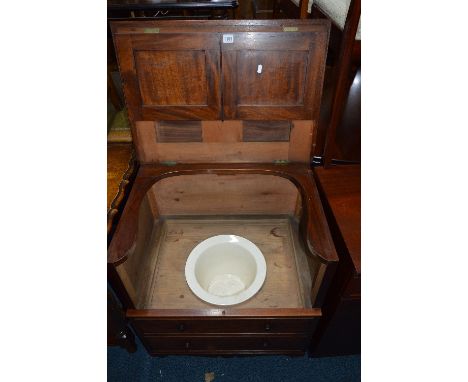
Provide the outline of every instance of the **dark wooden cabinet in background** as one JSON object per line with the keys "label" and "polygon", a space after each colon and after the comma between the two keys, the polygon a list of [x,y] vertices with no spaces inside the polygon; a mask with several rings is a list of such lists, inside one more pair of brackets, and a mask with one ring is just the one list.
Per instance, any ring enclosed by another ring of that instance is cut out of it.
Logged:
{"label": "dark wooden cabinet in background", "polygon": [[340,259],[339,265],[325,303],[323,307],[324,313],[324,318],[319,324],[312,350],[312,354],[318,356],[324,356],[354,354],[360,353],[361,345],[361,237],[361,170],[360,165],[342,165],[326,168],[314,168],[314,172],[334,241]]}
{"label": "dark wooden cabinet in background", "polygon": [[[140,167],[121,218],[109,247],[108,260],[114,288],[125,305],[127,317],[150,354],[301,354],[311,346],[312,336],[322,314],[321,308],[336,269],[338,259],[310,164],[316,136],[330,23],[324,21],[272,20],[250,21],[148,21],[111,23],[137,155]],[[267,261],[267,276],[264,286],[253,298],[236,306],[224,307],[212,306],[196,298],[188,288],[184,276],[184,262],[195,245],[210,236],[223,233],[244,236],[259,246]]]}

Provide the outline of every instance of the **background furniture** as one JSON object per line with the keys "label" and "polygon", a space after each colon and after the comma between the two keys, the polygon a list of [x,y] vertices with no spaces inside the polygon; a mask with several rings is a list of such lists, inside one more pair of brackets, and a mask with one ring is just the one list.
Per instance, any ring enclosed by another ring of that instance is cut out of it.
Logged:
{"label": "background furniture", "polygon": [[327,66],[319,127],[314,158],[314,164],[328,166],[332,163],[360,163],[360,91],[361,81],[360,58],[360,0],[318,0],[312,1],[278,0],[275,10],[275,18],[327,18],[332,24],[329,48],[327,56]]}
{"label": "background furniture", "polygon": [[[345,21],[337,64],[335,68],[333,94],[330,117],[326,133],[325,145],[323,151],[323,162],[325,167],[330,166],[338,153],[340,145],[350,147],[348,143],[350,139],[337,139],[337,132],[347,130],[342,128],[339,130],[339,126],[347,126],[342,123],[346,105],[349,105],[348,98],[354,94],[350,92],[351,84],[359,86],[359,105],[355,113],[359,113],[355,124],[348,124],[353,130],[355,138],[359,135],[359,139],[355,139],[350,141],[358,144],[359,152],[352,158],[338,158],[344,160],[360,161],[360,80],[361,76],[360,71],[360,39],[360,31],[359,27],[361,8],[361,0],[351,0]],[[359,51],[359,63],[353,63],[353,57],[357,57],[356,51]],[[353,76],[353,67],[358,66],[357,73]],[[322,149],[319,144],[318,150]],[[343,21],[339,21],[340,25]],[[342,149],[341,152],[346,151]]]}
{"label": "background furniture", "polygon": [[228,18],[230,11],[233,16],[234,11],[239,5],[238,0],[107,0],[108,19],[142,18],[178,18],[188,18],[192,19],[197,18]]}
{"label": "background furniture", "polygon": [[[136,165],[132,143],[119,144],[108,144],[107,157],[107,227],[108,243],[110,242],[121,214],[130,190],[135,175]],[[111,287],[108,285],[107,298],[107,342],[108,346],[120,346],[131,352],[137,351],[133,332],[128,327],[124,312],[120,303],[114,294]],[[108,268],[109,278],[113,278],[112,269]]]}
{"label": "background furniture", "polygon": [[313,169],[330,227],[340,260],[334,280],[323,307],[323,316],[316,333],[312,355],[317,356],[324,356],[352,354],[360,354],[361,314],[361,291],[360,287],[361,271],[360,213],[361,209],[360,180],[360,165],[342,165],[340,166],[332,166],[327,169],[317,167]]}

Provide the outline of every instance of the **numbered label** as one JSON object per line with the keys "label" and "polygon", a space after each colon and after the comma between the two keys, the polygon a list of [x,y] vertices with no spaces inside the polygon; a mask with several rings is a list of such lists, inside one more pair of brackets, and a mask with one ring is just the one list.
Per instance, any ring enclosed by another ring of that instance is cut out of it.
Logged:
{"label": "numbered label", "polygon": [[223,43],[233,43],[234,41],[234,35],[232,34],[223,34]]}

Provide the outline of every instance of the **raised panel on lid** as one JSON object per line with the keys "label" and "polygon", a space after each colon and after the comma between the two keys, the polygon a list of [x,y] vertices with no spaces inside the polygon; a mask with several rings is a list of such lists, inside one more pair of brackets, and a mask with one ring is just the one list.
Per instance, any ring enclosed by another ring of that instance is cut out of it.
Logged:
{"label": "raised panel on lid", "polygon": [[304,99],[304,87],[306,78],[307,66],[307,58],[308,52],[300,51],[260,51],[246,50],[248,51],[237,51],[237,76],[240,81],[237,81],[237,99],[239,105],[266,105],[270,106],[277,105],[303,105]]}
{"label": "raised panel on lid", "polygon": [[[259,21],[211,20],[202,22],[163,21],[111,22],[132,132],[139,160],[143,163],[164,162],[197,163],[256,162],[280,162],[284,161],[308,163],[315,144],[315,132],[319,115],[329,27],[326,22],[319,20],[265,20]],[[160,121],[201,121],[202,125],[178,125],[162,126]]]}
{"label": "raised panel on lid", "polygon": [[205,67],[206,56],[204,51],[138,51],[134,53],[141,95],[144,106],[201,105],[207,105],[207,79]]}
{"label": "raised panel on lid", "polygon": [[257,32],[253,33],[233,33],[234,41],[230,44],[221,44],[222,60],[223,96],[223,114],[225,119],[262,120],[316,120],[318,117],[325,64],[326,40],[327,36],[323,33],[305,32],[288,32],[276,33]]}

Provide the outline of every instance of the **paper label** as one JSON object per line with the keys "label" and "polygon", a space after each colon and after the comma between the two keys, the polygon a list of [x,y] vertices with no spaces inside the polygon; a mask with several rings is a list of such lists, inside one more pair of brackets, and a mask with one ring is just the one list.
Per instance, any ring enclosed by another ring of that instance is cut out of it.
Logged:
{"label": "paper label", "polygon": [[233,34],[223,34],[223,43],[232,43],[234,42],[234,38]]}

